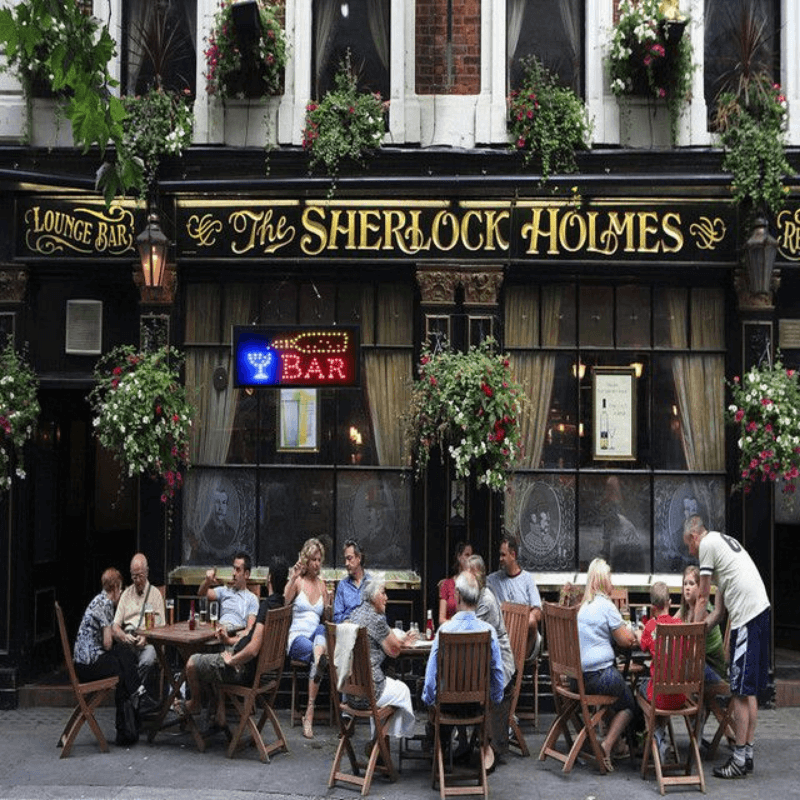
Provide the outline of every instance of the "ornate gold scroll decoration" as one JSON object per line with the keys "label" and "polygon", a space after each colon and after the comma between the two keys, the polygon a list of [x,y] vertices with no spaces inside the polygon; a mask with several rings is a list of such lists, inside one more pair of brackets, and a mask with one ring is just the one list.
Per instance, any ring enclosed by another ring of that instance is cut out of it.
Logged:
{"label": "ornate gold scroll decoration", "polygon": [[724,222],[721,218],[717,217],[712,220],[706,216],[701,216],[697,222],[691,224],[689,229],[691,234],[695,237],[695,243],[699,249],[712,250],[723,240],[726,234],[726,226]]}

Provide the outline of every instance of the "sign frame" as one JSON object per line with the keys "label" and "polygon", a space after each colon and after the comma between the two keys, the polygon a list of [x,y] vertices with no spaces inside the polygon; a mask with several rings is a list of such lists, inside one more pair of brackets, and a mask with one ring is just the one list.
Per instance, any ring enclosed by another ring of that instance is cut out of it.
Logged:
{"label": "sign frame", "polygon": [[596,366],[591,369],[593,374],[592,389],[592,458],[596,461],[633,461],[637,460],[636,423],[636,380],[635,368],[630,366]]}

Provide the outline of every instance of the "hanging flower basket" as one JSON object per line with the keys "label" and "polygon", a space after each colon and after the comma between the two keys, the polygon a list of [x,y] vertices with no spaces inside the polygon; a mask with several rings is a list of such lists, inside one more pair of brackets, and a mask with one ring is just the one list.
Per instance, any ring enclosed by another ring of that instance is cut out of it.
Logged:
{"label": "hanging flower basket", "polygon": [[427,469],[432,449],[439,445],[443,458],[446,452],[452,460],[457,478],[467,478],[474,474],[478,484],[487,485],[492,491],[504,491],[521,453],[519,419],[523,395],[521,387],[512,376],[508,357],[495,352],[495,341],[489,337],[481,345],[472,347],[465,353],[444,349],[433,352],[424,348],[418,366],[419,380],[413,385],[410,415],[407,422],[407,437],[416,461],[416,478],[421,477]]}
{"label": "hanging flower basket", "polygon": [[0,353],[0,427],[0,490],[9,490],[12,483],[12,468],[17,478],[22,479],[26,477],[24,466],[24,445],[33,436],[40,409],[37,394],[39,382],[33,370],[15,350],[13,344],[9,342]]}
{"label": "hanging flower basket", "polygon": [[768,360],[766,364],[753,367],[741,377],[737,376],[729,383],[733,402],[728,408],[728,419],[739,427],[738,446],[740,450],[739,487],[748,494],[756,483],[784,479],[783,492],[795,492],[794,480],[800,475],[800,385],[797,371],[784,368],[779,355],[774,362]]}
{"label": "hanging flower basket", "polygon": [[[215,15],[213,26],[207,38],[208,47],[205,51],[207,91],[209,95],[216,94],[224,98],[257,98],[278,94],[282,88],[283,72],[286,61],[286,44],[285,35],[276,13],[276,7],[264,0],[253,0],[247,3],[237,3],[232,0],[221,0],[219,9]],[[243,20],[237,16],[242,5],[252,16],[244,30]],[[239,24],[238,28],[234,17],[236,13]]]}
{"label": "hanging flower basket", "polygon": [[112,452],[129,476],[146,475],[162,482],[162,502],[170,501],[182,483],[181,469],[189,465],[189,437],[193,413],[179,375],[182,356],[174,350],[163,348],[149,352],[137,352],[132,346],[120,346],[98,360],[94,373],[96,384],[88,399],[96,415],[93,422],[96,436],[102,445]]}
{"label": "hanging flower basket", "polygon": [[666,18],[660,0],[621,0],[619,7],[619,18],[612,32],[608,60],[612,93],[617,97],[638,96],[665,101],[669,114],[672,143],[677,139],[677,122],[683,105],[690,96],[693,65],[691,41],[683,33],[688,20],[684,17]]}

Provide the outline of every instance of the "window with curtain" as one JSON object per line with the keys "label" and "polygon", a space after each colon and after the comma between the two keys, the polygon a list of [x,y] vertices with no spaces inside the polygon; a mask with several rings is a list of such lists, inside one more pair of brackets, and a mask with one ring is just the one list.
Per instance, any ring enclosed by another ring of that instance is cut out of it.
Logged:
{"label": "window with curtain", "polygon": [[[506,286],[504,298],[505,344],[528,399],[521,421],[524,446],[522,464],[506,497],[504,525],[520,537],[525,565],[539,570],[585,568],[596,554],[609,558],[613,569],[624,572],[675,571],[689,558],[678,534],[685,510],[697,509],[717,526],[724,526],[724,349],[724,293],[719,287],[669,287],[641,282],[625,284],[577,283]],[[632,368],[636,376],[636,460],[620,462],[596,460],[592,452],[592,369],[611,366]]]}
{"label": "window with curtain", "polygon": [[125,94],[142,94],[158,82],[167,89],[195,92],[197,21],[197,0],[123,0],[122,87]]}
{"label": "window with curtain", "polygon": [[507,77],[509,90],[520,86],[523,75],[523,60],[534,54],[552,73],[557,74],[562,84],[571,87],[581,96],[584,86],[583,76],[584,62],[583,53],[585,13],[583,0],[507,0],[506,8],[507,22]]}
{"label": "window with curtain", "polygon": [[[186,289],[186,382],[196,409],[191,456],[192,464],[184,496],[184,562],[209,563],[210,554],[245,548],[263,562],[277,552],[295,560],[302,541],[312,534],[321,537],[337,560],[341,541],[353,536],[369,543],[370,562],[374,567],[410,566],[411,482],[402,477],[410,459],[404,441],[402,417],[409,400],[413,353],[413,286],[397,281],[377,283],[321,282],[288,280],[261,283],[191,284]],[[267,325],[359,325],[362,339],[361,386],[342,390],[317,390],[310,395],[316,434],[310,448],[283,447],[280,436],[287,423],[287,408],[280,389],[245,390],[233,387],[231,379],[231,327],[255,321]]]}
{"label": "window with curtain", "polygon": [[712,119],[717,95],[721,91],[735,88],[743,75],[763,70],[771,74],[776,80],[780,80],[780,0],[705,0],[705,29],[704,40],[705,58],[703,67],[705,100]]}
{"label": "window with curtain", "polygon": [[390,0],[313,0],[312,10],[313,42],[312,94],[319,100],[333,85],[333,80],[349,49],[351,69],[356,74],[359,90],[371,92],[379,92],[384,99],[390,98]]}

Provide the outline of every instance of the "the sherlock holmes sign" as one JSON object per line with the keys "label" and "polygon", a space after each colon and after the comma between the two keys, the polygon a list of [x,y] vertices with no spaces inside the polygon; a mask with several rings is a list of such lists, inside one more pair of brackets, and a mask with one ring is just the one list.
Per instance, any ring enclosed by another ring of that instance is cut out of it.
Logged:
{"label": "the sherlock holmes sign", "polygon": [[[472,201],[422,200],[237,200],[208,198],[177,200],[173,213],[177,260],[324,260],[331,262],[356,259],[385,260],[457,258],[462,260],[496,258],[521,262],[574,260],[600,262],[627,261],[645,262],[728,263],[736,260],[736,221],[734,205],[700,200],[602,199],[580,204],[568,200],[532,199]],[[107,210],[100,201],[37,197],[17,200],[18,231],[16,252],[19,258],[134,257],[134,239],[144,217],[130,205],[114,205]],[[795,204],[778,216],[779,253],[783,260],[800,261],[800,209]]]}

